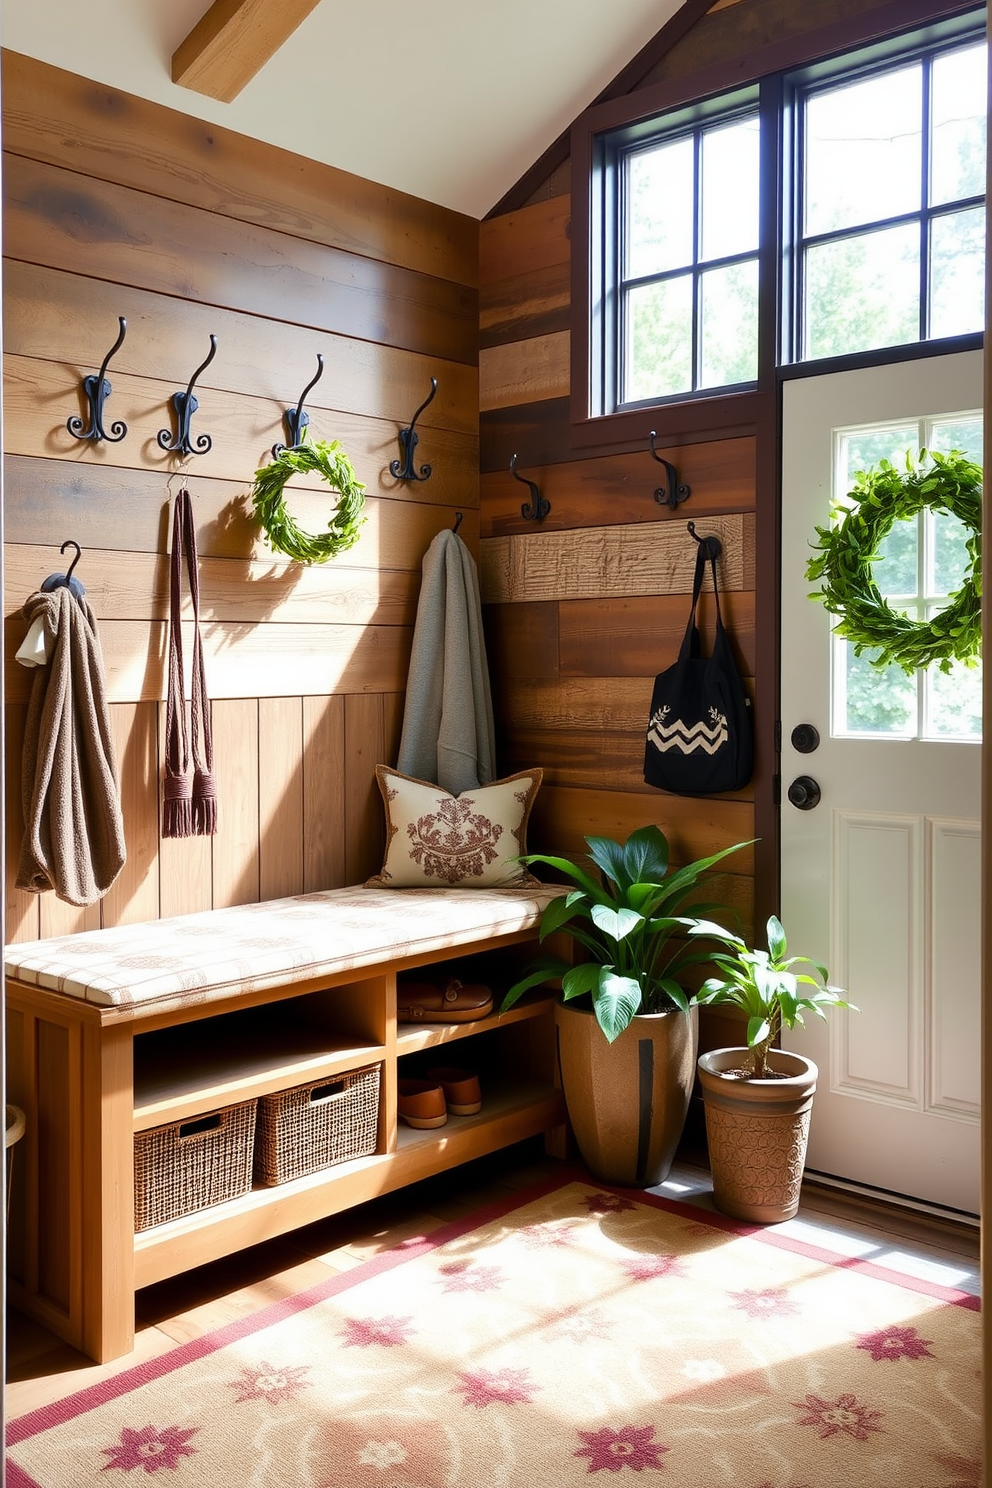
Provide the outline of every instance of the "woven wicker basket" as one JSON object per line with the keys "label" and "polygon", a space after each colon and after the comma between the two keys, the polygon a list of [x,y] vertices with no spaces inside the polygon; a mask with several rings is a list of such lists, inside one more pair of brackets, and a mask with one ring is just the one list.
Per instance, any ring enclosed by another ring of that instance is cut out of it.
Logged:
{"label": "woven wicker basket", "polygon": [[246,1193],[251,1189],[253,1148],[257,1104],[256,1100],[134,1135],[135,1229],[136,1233]]}
{"label": "woven wicker basket", "polygon": [[373,1153],[376,1149],[381,1065],[375,1065],[261,1098],[255,1160],[255,1180],[268,1186],[276,1185],[347,1160]]}

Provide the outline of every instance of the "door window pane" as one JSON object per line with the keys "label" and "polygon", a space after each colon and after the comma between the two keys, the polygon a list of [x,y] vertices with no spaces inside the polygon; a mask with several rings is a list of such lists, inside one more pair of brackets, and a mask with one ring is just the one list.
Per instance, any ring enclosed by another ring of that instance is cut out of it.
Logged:
{"label": "door window pane", "polygon": [[919,339],[919,229],[914,225],[904,225],[811,246],[805,252],[806,307],[805,356],[816,358],[910,342]]}
{"label": "door window pane", "polygon": [[927,585],[933,595],[949,595],[957,591],[961,586],[969,559],[967,544],[970,534],[965,524],[951,514],[943,512],[934,512],[931,517],[933,529],[931,582]]}
{"label": "door window pane", "polygon": [[702,258],[711,260],[756,250],[758,245],[759,199],[759,127],[757,118],[750,118],[721,128],[705,131],[702,136],[702,166],[701,195],[702,217]]}
{"label": "door window pane", "polygon": [[758,298],[758,265],[756,259],[704,272],[700,281],[702,328],[702,386],[715,387],[754,380],[757,376]]}
{"label": "door window pane", "polygon": [[810,96],[806,105],[805,230],[809,236],[881,220],[921,208],[922,68],[918,62],[875,77]]}
{"label": "door window pane", "polygon": [[933,63],[932,89],[931,203],[935,205],[985,193],[985,176],[987,66],[985,45],[979,45],[938,56]]}
{"label": "door window pane", "polygon": [[624,384],[624,400],[631,401],[664,396],[688,390],[692,385],[692,311],[693,281],[691,273],[629,290],[626,346],[628,359]]}
{"label": "door window pane", "polygon": [[[914,519],[896,521],[878,546],[879,557],[873,566],[874,580],[882,596],[891,600],[897,597],[916,597],[918,584],[919,550],[919,523]],[[893,604],[893,608],[899,610],[907,607]]]}
{"label": "door window pane", "polygon": [[628,161],[628,210],[625,278],[638,278],[689,265],[693,262],[694,222],[694,144],[691,137],[632,154]]}
{"label": "door window pane", "polygon": [[979,741],[982,737],[982,666],[969,667],[955,661],[949,674],[941,673],[938,668],[931,668],[926,675],[926,702],[925,737]]}
{"label": "door window pane", "polygon": [[930,245],[930,322],[929,333],[931,337],[954,336],[982,330],[984,326],[985,270],[985,213],[983,207],[937,217],[932,221]]}
{"label": "door window pane", "polygon": [[917,690],[915,681],[896,666],[880,670],[871,664],[872,652],[866,651],[856,657],[853,646],[835,639],[835,663],[841,661],[844,683],[842,705],[834,732],[843,735],[873,734],[894,737],[913,737],[917,727]]}
{"label": "door window pane", "polygon": [[983,460],[983,422],[980,416],[934,421],[927,437],[927,447],[941,453],[948,453],[953,450],[960,451],[981,467]]}

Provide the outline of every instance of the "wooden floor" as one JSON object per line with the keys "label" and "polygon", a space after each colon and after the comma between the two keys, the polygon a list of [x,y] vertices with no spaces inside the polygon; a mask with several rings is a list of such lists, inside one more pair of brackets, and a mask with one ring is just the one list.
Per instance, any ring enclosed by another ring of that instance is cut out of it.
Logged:
{"label": "wooden floor", "polygon": [[[8,1420],[65,1396],[326,1279],[329,1272],[345,1272],[409,1237],[425,1234],[543,1178],[561,1165],[544,1157],[539,1139],[465,1166],[275,1240],[139,1292],[135,1352],[110,1364],[95,1365],[28,1318],[13,1312],[8,1320],[8,1375],[5,1410]],[[979,1240],[978,1229],[807,1184],[799,1216],[782,1229],[836,1250],[921,1274],[966,1291],[978,1292]],[[681,1161],[658,1193],[712,1209],[708,1172]]]}

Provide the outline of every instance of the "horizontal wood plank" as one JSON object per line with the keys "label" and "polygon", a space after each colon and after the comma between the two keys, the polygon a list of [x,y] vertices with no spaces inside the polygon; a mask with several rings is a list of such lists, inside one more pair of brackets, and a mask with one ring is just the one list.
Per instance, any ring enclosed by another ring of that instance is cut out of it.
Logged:
{"label": "horizontal wood plank", "polygon": [[480,229],[479,254],[479,283],[488,284],[558,264],[567,264],[570,260],[570,232],[571,202],[569,196],[560,196],[482,222]]}
{"label": "horizontal wood plank", "polygon": [[549,601],[498,606],[486,605],[483,612],[489,668],[493,679],[494,693],[498,697],[519,678],[550,678],[558,675],[558,604]]}
{"label": "horizontal wood plank", "polygon": [[[559,607],[558,628],[561,675],[572,677],[648,677],[675,663],[688,620],[689,605],[685,595],[620,599],[601,599],[563,602]],[[729,590],[720,597],[723,617],[739,669],[753,675],[755,664],[755,593]],[[711,593],[703,593],[696,612],[706,654],[712,648],[715,624],[715,608]],[[517,607],[507,605],[499,610],[501,616]]]}
{"label": "horizontal wood plank", "polygon": [[[711,440],[681,447],[658,447],[658,454],[676,467],[678,482],[690,486],[690,499],[674,511],[654,498],[657,489],[667,490],[666,471],[651,457],[646,434],[643,451],[595,458],[517,466],[539,485],[542,495],[552,504],[541,531],[602,525],[605,516],[613,523],[672,521],[682,524],[687,518],[755,509],[755,439]],[[521,491],[507,470],[484,474],[481,481],[482,535],[487,537],[508,532],[525,532],[533,529],[521,515]]]}
{"label": "horizontal wood plank", "polygon": [[528,402],[558,398],[567,395],[570,385],[570,332],[561,331],[553,334],[486,349],[479,353],[480,409],[484,411]]}
{"label": "horizontal wood plank", "polygon": [[505,472],[514,453],[518,454],[521,469],[553,462],[566,462],[575,458],[570,439],[570,400],[565,396],[490,410],[480,416],[480,468],[482,472]]}
{"label": "horizontal wood plank", "polygon": [[[83,546],[109,550],[160,553],[169,550],[171,495],[165,472],[130,470],[49,459],[7,456],[4,467],[6,536],[9,542],[50,546],[53,560],[63,539],[74,536]],[[365,508],[366,519],[355,547],[331,562],[333,567],[418,570],[433,536],[453,523],[451,508],[408,501],[368,499]],[[280,564],[285,560],[272,554],[251,511],[247,483],[206,478],[198,473],[190,475],[199,557],[226,557]],[[287,505],[302,529],[315,532],[327,527],[330,493],[287,486]],[[472,549],[478,542],[478,513],[466,506],[459,534]],[[47,572],[60,568],[61,560],[43,566]]]}
{"label": "horizontal wood plank", "polygon": [[396,190],[5,49],[2,55],[4,145],[8,150],[232,218],[470,286],[478,284],[478,224],[475,219]]}
{"label": "horizontal wood plank", "polygon": [[483,287],[480,292],[480,318],[481,346],[485,348],[568,330],[571,323],[570,292],[570,266],[565,263],[539,268]]}
{"label": "horizontal wood plank", "polygon": [[[128,437],[116,444],[77,440],[66,430],[67,417],[83,412],[76,370],[63,364],[24,357],[4,357],[5,445],[8,454],[36,455],[43,450],[49,458],[94,465],[157,469],[164,479],[175,466],[175,458],[156,443],[160,429],[174,430],[171,383],[115,373],[113,415],[128,423]],[[424,430],[417,456],[433,465],[431,481],[411,486],[390,475],[389,465],[400,453],[397,424],[338,411],[314,417],[315,438],[338,439],[369,493],[404,501],[427,500],[452,506],[478,506],[477,446],[473,435],[442,430]],[[193,435],[209,434],[213,447],[193,460],[190,473],[252,483],[256,467],[272,461],[271,446],[285,439],[282,401],[213,389],[198,394],[199,408],[192,423]],[[292,482],[319,490],[322,480],[316,475]]]}
{"label": "horizontal wood plank", "polygon": [[[685,798],[658,791],[647,794],[550,786],[541,788],[535,801],[528,838],[528,849],[572,856],[586,852],[585,836],[602,834],[624,842],[631,832],[645,825],[658,825],[668,838],[673,859],[682,865],[752,838],[754,814],[750,803],[711,797]],[[748,847],[732,854],[727,863],[737,875],[753,872],[753,849]]]}
{"label": "horizontal wood plank", "polygon": [[[441,428],[478,436],[478,375],[475,367],[405,350],[193,302],[178,307],[172,297],[7,258],[4,263],[4,350],[9,354],[39,358],[72,367],[74,382],[95,371],[116,336],[118,315],[126,315],[130,329],[108,372],[113,386],[120,372],[184,387],[192,371],[194,348],[207,347],[210,333],[218,334],[219,354],[201,376],[197,389],[219,388],[295,408],[301,392],[317,369],[316,354],[324,354],[324,373],[306,400],[315,438],[334,421],[334,409],[379,418],[404,426],[429,390],[431,376],[437,376],[437,393],[418,421],[419,431]],[[118,403],[114,395],[107,405],[108,416]]]}
{"label": "horizontal wood plank", "polygon": [[[317,566],[281,561],[268,563],[204,557],[199,566],[201,621],[234,622],[412,626],[420,581],[416,573],[340,566],[335,562]],[[117,620],[166,620],[169,615],[169,556],[88,548],[77,571],[96,614]],[[4,613],[15,614],[53,568],[52,548],[7,543],[4,555]],[[65,572],[61,557],[54,570]]]}
{"label": "horizontal wood plank", "polygon": [[[697,546],[679,525],[657,522],[650,524],[591,528],[484,539],[480,544],[480,565],[483,600],[488,603],[510,603],[538,600],[564,600],[691,592]],[[722,540],[724,550],[718,566],[721,588],[738,590],[754,586],[746,582],[749,567],[753,570],[753,518],[736,515],[721,515],[707,520],[701,535],[714,534]]]}
{"label": "horizontal wood plank", "polygon": [[[251,698],[339,693],[396,693],[405,687],[412,632],[408,627],[211,623],[202,629],[208,690],[213,699]],[[134,702],[165,698],[167,623],[100,619],[99,627],[106,672],[107,694],[109,702]],[[14,654],[27,629],[23,618],[10,616],[4,622],[5,683],[7,702],[26,702],[32,682],[32,673],[14,661]],[[189,659],[192,641],[190,632],[185,651]]]}
{"label": "horizontal wood plank", "polygon": [[[540,766],[544,772],[544,785],[641,793],[654,797],[658,792],[644,783],[644,727],[637,734],[598,730],[559,729],[550,725],[524,729],[502,729],[501,771],[508,773]],[[736,792],[721,794],[720,799],[753,800],[753,785]]]}
{"label": "horizontal wood plank", "polygon": [[196,208],[11,155],[5,161],[5,254],[10,257],[195,301],[240,310],[472,364],[477,360],[477,294],[464,287],[245,223],[232,232],[231,221]]}

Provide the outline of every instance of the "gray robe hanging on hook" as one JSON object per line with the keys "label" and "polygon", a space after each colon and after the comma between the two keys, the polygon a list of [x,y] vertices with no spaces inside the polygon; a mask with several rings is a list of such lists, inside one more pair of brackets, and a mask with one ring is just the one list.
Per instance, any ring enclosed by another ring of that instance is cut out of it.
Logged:
{"label": "gray robe hanging on hook", "polygon": [[455,532],[447,528],[434,538],[423,560],[423,574],[407,686],[403,728],[397,767],[404,774],[438,785],[455,795],[495,779],[495,743],[493,714],[476,565],[466,545]]}

